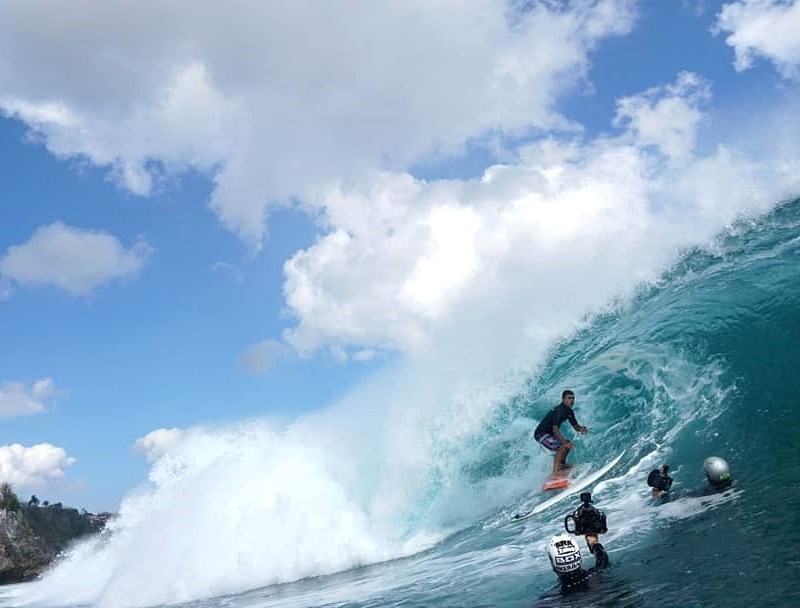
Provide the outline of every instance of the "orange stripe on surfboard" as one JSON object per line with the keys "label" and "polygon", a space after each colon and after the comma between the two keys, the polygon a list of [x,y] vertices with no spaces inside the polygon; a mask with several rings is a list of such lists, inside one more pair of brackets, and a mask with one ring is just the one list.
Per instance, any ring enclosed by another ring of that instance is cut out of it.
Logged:
{"label": "orange stripe on surfboard", "polygon": [[563,489],[569,486],[569,479],[565,478],[551,478],[544,482],[543,491]]}

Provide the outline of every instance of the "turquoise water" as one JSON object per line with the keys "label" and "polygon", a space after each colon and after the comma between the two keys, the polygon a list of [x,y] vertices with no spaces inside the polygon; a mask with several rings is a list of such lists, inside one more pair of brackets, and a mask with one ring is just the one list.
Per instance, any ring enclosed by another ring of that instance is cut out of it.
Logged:
{"label": "turquoise water", "polygon": [[[364,559],[363,547],[350,547],[356,563],[330,575],[324,566],[295,582],[257,586],[258,575],[234,580],[225,594],[203,583],[232,560],[219,561],[224,542],[201,558],[196,573],[180,580],[173,576],[173,598],[187,597],[191,606],[485,607],[576,606],[767,606],[781,600],[789,606],[799,603],[800,519],[795,503],[800,476],[797,419],[800,406],[800,240],[800,200],[781,205],[765,217],[738,224],[708,248],[688,251],[655,285],[643,286],[634,298],[606,311],[552,350],[545,363],[511,395],[497,401],[480,429],[442,447],[423,484],[411,491],[408,508],[385,519],[395,536],[410,542],[421,532],[433,532],[430,542],[406,546],[399,558],[386,549],[387,561]],[[604,539],[613,565],[588,592],[560,598],[543,550],[548,537],[561,531],[561,520],[577,503],[569,500],[520,524],[511,521],[512,515],[541,499],[535,491],[550,463],[531,440],[531,431],[564,386],[576,390],[576,415],[592,432],[579,439],[574,458],[599,465],[626,448],[624,460],[594,489],[595,503],[607,512],[609,532]],[[159,584],[157,575],[124,577],[136,569],[136,543],[112,538],[77,551],[58,572],[40,583],[8,589],[0,597],[1,605],[146,605],[148,595],[137,592]],[[728,460],[737,484],[724,494],[708,494],[701,461],[711,454]],[[675,482],[670,500],[654,504],[644,483],[648,471],[662,462],[669,462]],[[324,559],[344,521],[340,519],[315,532],[302,563]],[[274,528],[274,554],[285,563],[304,547],[285,542]],[[158,534],[167,552],[170,532],[182,524],[168,519]],[[382,469],[365,456],[360,474],[379,476]],[[103,560],[116,567],[95,577],[92,573]],[[239,566],[265,572],[275,565],[243,563]],[[330,504],[326,498],[315,505],[320,518]],[[300,525],[307,531],[315,514],[310,511]],[[365,437],[360,451],[379,450]],[[196,532],[212,536],[209,519]],[[188,561],[194,557],[183,551],[176,559]],[[368,491],[362,486],[349,500]]]}

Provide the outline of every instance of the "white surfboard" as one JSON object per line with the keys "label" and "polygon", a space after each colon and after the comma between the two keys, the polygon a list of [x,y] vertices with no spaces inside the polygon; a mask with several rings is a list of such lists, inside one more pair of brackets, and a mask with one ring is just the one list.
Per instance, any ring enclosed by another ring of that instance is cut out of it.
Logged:
{"label": "white surfboard", "polygon": [[611,470],[621,459],[625,453],[624,449],[617,457],[603,467],[593,472],[586,476],[571,482],[569,486],[548,499],[537,505],[529,511],[522,513],[518,513],[514,516],[513,521],[520,521],[541,512],[564,499],[576,494],[601,478]]}

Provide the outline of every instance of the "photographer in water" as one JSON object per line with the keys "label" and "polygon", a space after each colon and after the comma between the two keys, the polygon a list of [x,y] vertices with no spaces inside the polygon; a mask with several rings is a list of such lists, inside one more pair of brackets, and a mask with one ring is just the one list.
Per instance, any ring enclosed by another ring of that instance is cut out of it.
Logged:
{"label": "photographer in water", "polygon": [[[710,493],[725,492],[734,485],[729,465],[723,458],[712,456],[705,459],[703,469],[711,488],[684,491],[680,497],[704,496]],[[667,464],[663,464],[660,468],[652,470],[647,477],[647,484],[652,490],[652,498],[664,498],[672,488],[673,480],[668,474],[670,469]]]}
{"label": "photographer in water", "polygon": [[668,476],[669,468],[668,464],[663,464],[659,469],[655,469],[650,472],[647,479],[648,486],[652,488],[652,498],[659,498],[670,490],[673,482],[672,478]]}
{"label": "photographer in water", "polygon": [[[580,495],[582,503],[574,512],[566,516],[564,522],[565,529],[570,534],[562,534],[552,537],[548,543],[547,552],[551,566],[561,582],[561,593],[564,594],[587,588],[590,580],[597,572],[609,566],[609,559],[604,547],[599,541],[598,535],[607,532],[605,513],[593,506],[590,492],[585,492]],[[590,553],[595,556],[595,565],[587,570],[583,568],[580,548],[573,536],[585,536]]]}

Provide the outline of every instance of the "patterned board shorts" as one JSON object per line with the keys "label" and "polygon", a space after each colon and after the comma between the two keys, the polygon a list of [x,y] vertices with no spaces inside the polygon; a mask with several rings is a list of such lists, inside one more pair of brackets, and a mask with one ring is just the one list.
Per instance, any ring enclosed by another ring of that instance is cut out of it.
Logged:
{"label": "patterned board shorts", "polygon": [[546,433],[536,439],[542,445],[549,450],[556,451],[562,446],[563,442],[552,434]]}

